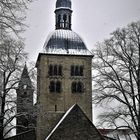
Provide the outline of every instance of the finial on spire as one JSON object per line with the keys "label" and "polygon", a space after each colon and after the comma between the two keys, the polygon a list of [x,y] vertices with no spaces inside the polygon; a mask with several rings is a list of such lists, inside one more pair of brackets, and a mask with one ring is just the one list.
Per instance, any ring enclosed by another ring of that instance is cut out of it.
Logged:
{"label": "finial on spire", "polygon": [[67,8],[71,9],[71,0],[57,0],[56,3],[56,8],[62,8],[60,7]]}
{"label": "finial on spire", "polygon": [[21,77],[19,83],[19,87],[24,87],[22,86],[26,85],[32,88],[32,85],[31,80],[29,76],[28,69],[26,63],[26,61],[21,75]]}

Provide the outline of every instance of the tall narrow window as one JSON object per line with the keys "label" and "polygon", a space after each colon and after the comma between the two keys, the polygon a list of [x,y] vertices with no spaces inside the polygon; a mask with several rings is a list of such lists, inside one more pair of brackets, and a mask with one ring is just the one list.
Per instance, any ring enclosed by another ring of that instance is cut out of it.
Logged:
{"label": "tall narrow window", "polygon": [[64,13],[63,17],[64,25],[64,29],[66,27],[66,23],[67,17]]}
{"label": "tall narrow window", "polygon": [[54,75],[57,75],[57,65],[55,65],[54,68]]}
{"label": "tall narrow window", "polygon": [[56,92],[59,93],[61,92],[61,85],[60,81],[57,81],[56,84]]}
{"label": "tall narrow window", "polygon": [[72,93],[75,93],[76,91],[76,82],[73,82],[71,87]]}
{"label": "tall narrow window", "polygon": [[72,64],[71,69],[71,76],[74,76],[74,66]]}
{"label": "tall narrow window", "polygon": [[49,71],[48,73],[51,77],[53,74],[53,66],[51,65],[49,65]]}
{"label": "tall narrow window", "polygon": [[83,93],[84,91],[84,86],[82,82],[72,82],[71,89],[73,94],[74,93]]}
{"label": "tall narrow window", "polygon": [[48,75],[51,76],[62,76],[62,66],[60,65],[49,65]]}
{"label": "tall narrow window", "polygon": [[83,93],[83,83],[82,82],[78,82],[77,86],[77,90],[79,93]]}
{"label": "tall narrow window", "polygon": [[84,75],[83,70],[83,66],[81,66],[75,65],[77,66],[72,65],[71,68],[71,76],[83,76]]}
{"label": "tall narrow window", "polygon": [[75,76],[79,76],[79,70],[78,66],[75,66]]}
{"label": "tall narrow window", "polygon": [[83,66],[80,66],[80,76],[83,76]]}
{"label": "tall narrow window", "polygon": [[50,84],[49,88],[51,93],[53,92],[56,93],[60,93],[62,88],[61,87],[61,82],[60,81],[56,81],[55,83],[55,81],[51,81]]}
{"label": "tall narrow window", "polygon": [[57,110],[57,105],[55,105],[55,113]]}
{"label": "tall narrow window", "polygon": [[58,28],[60,28],[60,27],[61,15],[58,15]]}
{"label": "tall narrow window", "polygon": [[62,66],[60,64],[58,70],[58,75],[61,76],[62,76]]}
{"label": "tall narrow window", "polygon": [[56,82],[52,81],[50,83],[49,89],[50,87],[50,92],[55,92],[55,83]]}

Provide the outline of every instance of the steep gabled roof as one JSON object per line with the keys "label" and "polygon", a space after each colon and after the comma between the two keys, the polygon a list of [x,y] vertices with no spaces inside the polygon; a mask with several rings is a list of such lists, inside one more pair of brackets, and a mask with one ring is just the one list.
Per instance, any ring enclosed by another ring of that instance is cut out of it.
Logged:
{"label": "steep gabled roof", "polygon": [[104,140],[104,139],[96,128],[93,124],[88,118],[77,104],[75,104],[66,112],[62,118],[58,123],[47,137],[46,140],[86,140],[84,139],[93,140]]}

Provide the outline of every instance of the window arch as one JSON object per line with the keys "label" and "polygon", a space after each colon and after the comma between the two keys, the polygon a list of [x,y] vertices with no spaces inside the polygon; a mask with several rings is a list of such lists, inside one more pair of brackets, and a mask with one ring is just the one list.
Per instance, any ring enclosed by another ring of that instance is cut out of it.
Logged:
{"label": "window arch", "polygon": [[60,93],[62,88],[61,86],[61,82],[59,81],[50,81],[50,87],[49,85],[50,93],[54,93],[52,92],[56,93]]}
{"label": "window arch", "polygon": [[79,76],[79,70],[78,66],[75,66],[75,75],[78,76]]}
{"label": "window arch", "polygon": [[54,75],[57,75],[57,65],[54,65]]}
{"label": "window arch", "polygon": [[59,65],[58,70],[58,75],[62,76],[62,67],[63,66]]}
{"label": "window arch", "polygon": [[82,82],[72,82],[71,87],[72,94],[73,93],[83,93],[84,91],[84,86]]}
{"label": "window arch", "polygon": [[65,14],[64,13],[63,18],[63,19],[65,23],[67,19],[67,15]]}
{"label": "window arch", "polygon": [[55,83],[56,82],[52,81],[50,83],[49,89],[50,87],[50,92],[54,92],[55,90]]}
{"label": "window arch", "polygon": [[81,64],[80,66],[76,65],[72,65],[71,68],[71,76],[84,76],[84,68]]}
{"label": "window arch", "polygon": [[51,76],[62,76],[62,66],[60,65],[51,65],[53,64],[49,65],[48,75]]}
{"label": "window arch", "polygon": [[78,82],[77,85],[77,90],[79,93],[83,93],[83,83],[82,82]]}
{"label": "window arch", "polygon": [[61,92],[61,83],[62,82],[58,81],[56,83],[56,92],[59,93]]}
{"label": "window arch", "polygon": [[58,27],[60,27],[61,15],[58,15]]}
{"label": "window arch", "polygon": [[75,93],[76,91],[76,82],[73,82],[71,87],[72,93]]}
{"label": "window arch", "polygon": [[72,64],[71,69],[71,76],[74,76],[74,66]]}
{"label": "window arch", "polygon": [[53,66],[51,65],[49,65],[49,70],[48,74],[51,76],[54,74],[52,73],[53,71]]}
{"label": "window arch", "polygon": [[64,25],[64,29],[66,27],[67,15],[65,13],[63,16]]}
{"label": "window arch", "polygon": [[83,66],[80,66],[80,76],[83,76]]}

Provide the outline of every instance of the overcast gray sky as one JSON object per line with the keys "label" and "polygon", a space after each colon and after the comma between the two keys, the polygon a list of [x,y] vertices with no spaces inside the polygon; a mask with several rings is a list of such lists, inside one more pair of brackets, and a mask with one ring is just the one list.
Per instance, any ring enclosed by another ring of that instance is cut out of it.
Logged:
{"label": "overcast gray sky", "polygon": [[[72,8],[73,12],[72,25],[72,30],[78,33],[83,39],[89,50],[90,50],[95,47],[96,42],[100,42],[109,37],[109,34],[119,27],[123,27],[130,23],[134,21],[140,20],[140,0],[72,0]],[[56,0],[37,0],[31,4],[27,13],[27,20],[26,22],[29,27],[25,33],[24,34],[26,46],[26,51],[28,51],[32,60],[36,61],[38,53],[42,51],[43,47],[43,45],[49,33],[55,29],[55,15],[54,13]]]}

